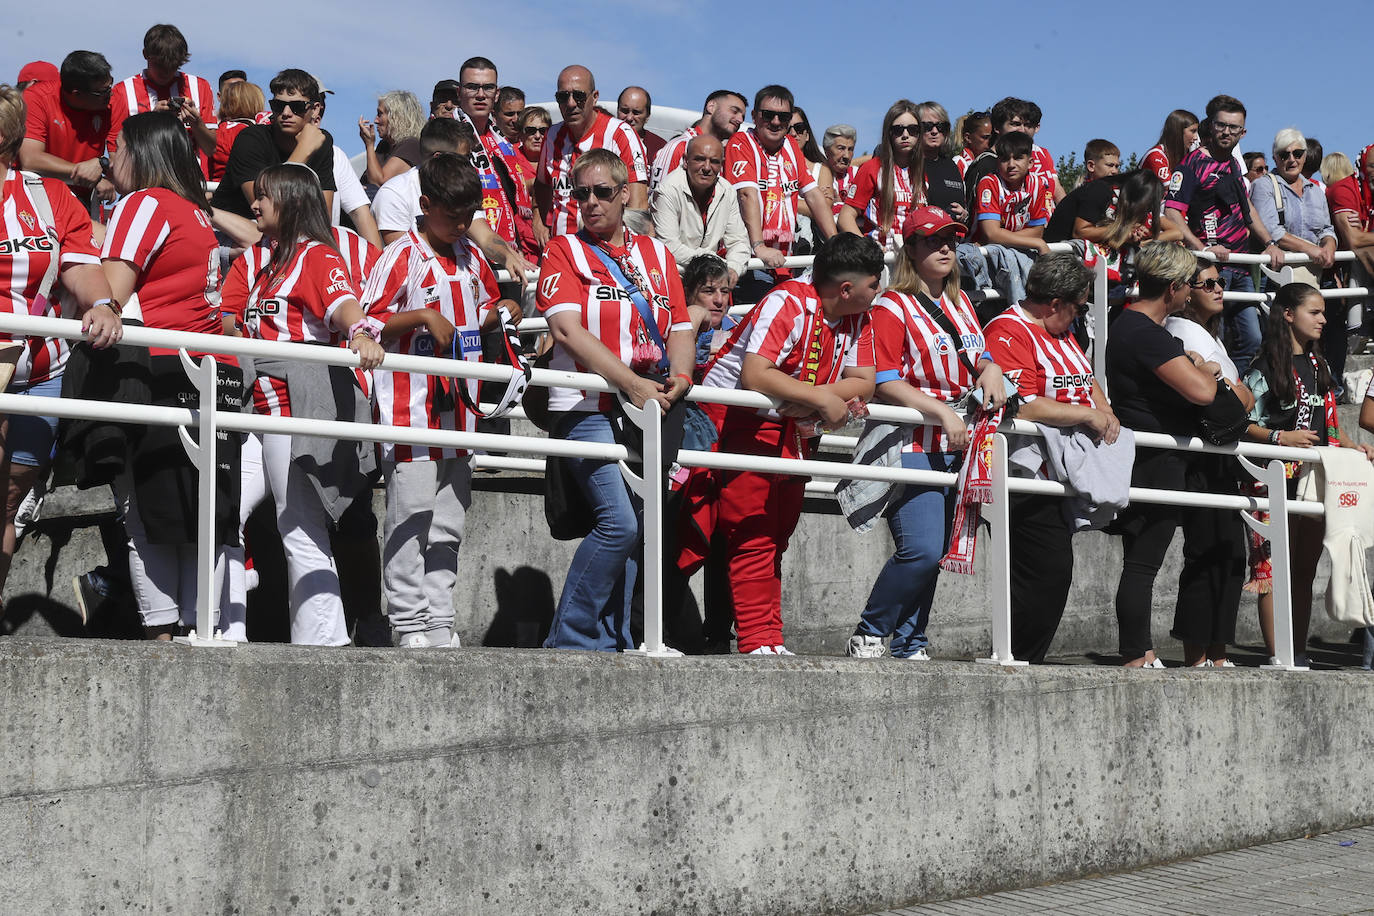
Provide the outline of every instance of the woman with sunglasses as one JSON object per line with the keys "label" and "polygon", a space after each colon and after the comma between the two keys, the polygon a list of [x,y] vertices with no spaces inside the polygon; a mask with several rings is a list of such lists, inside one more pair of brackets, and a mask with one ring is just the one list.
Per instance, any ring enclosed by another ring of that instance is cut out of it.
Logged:
{"label": "woman with sunglasses", "polygon": [[[320,187],[312,172],[291,163],[266,168],[255,181],[253,207],[258,227],[271,246],[270,256],[250,280],[242,315],[247,336],[273,341],[335,345],[345,338],[365,370],[378,367],[385,353],[378,341],[381,323],[364,315],[350,268],[338,251]],[[329,548],[330,513],[304,462],[295,460],[301,446],[286,434],[252,434],[244,446],[242,500],[255,504],[266,487],[275,498],[277,524],[285,554],[290,594],[291,637],[294,644],[341,646],[348,643],[337,569]],[[319,405],[308,402],[322,390],[334,390],[326,409],[335,413],[337,400],[360,397],[354,372],[314,372],[312,367],[258,359],[251,397],[254,411],[268,416],[320,416]],[[354,493],[346,492],[333,502],[336,511],[345,507]],[[336,450],[326,461],[331,466],[346,460]]]}
{"label": "woman with sunglasses", "polygon": [[[942,209],[928,205],[911,211],[903,225],[904,244],[887,291],[875,301],[867,331],[876,355],[878,397],[894,405],[913,408],[939,422],[913,426],[902,447],[902,468],[957,472],[970,435],[955,405],[976,387],[983,401],[994,411],[1007,400],[1001,371],[985,350],[983,333],[969,298],[960,291],[956,247],[966,230]],[[929,659],[927,628],[941,560],[949,543],[955,491],[953,487],[906,484],[885,513],[896,549],[879,574],[848,647],[849,656]]]}
{"label": "woman with sunglasses", "polygon": [[[609,381],[637,408],[654,399],[665,412],[686,394],[692,383],[694,335],[674,258],[660,241],[631,231],[623,221],[629,200],[628,171],[619,155],[597,148],[581,155],[571,169],[571,194],[583,227],[575,233],[553,236],[542,260],[536,302],[547,319],[553,341],[550,369],[596,373]],[[593,528],[576,548],[544,647],[618,652],[631,647],[630,610],[642,541],[640,500],[629,492],[616,461],[596,458],[569,458],[571,477],[592,512]],[[592,443],[615,443],[611,417],[617,394],[555,387],[548,394],[553,438]]]}
{"label": "woman with sunglasses", "polygon": [[[1246,528],[1232,509],[1191,509],[1181,514],[1183,566],[1180,574],[1174,621],[1170,635],[1184,643],[1184,665],[1204,667],[1234,667],[1227,657],[1227,645],[1234,641],[1235,625],[1245,572]],[[1204,363],[1216,363],[1224,379],[1248,412],[1254,405],[1253,395],[1239,380],[1236,367],[1227,354],[1220,336],[1224,287],[1214,262],[1199,260],[1182,313],[1165,318],[1164,328],[1180,341],[1186,353],[1196,354]],[[1239,494],[1239,485],[1230,456],[1190,453],[1185,459],[1184,481],[1187,491]]]}
{"label": "woman with sunglasses", "polygon": [[951,122],[947,111],[939,102],[925,101],[918,105],[920,144],[923,163],[923,178],[928,204],[943,209],[968,230],[968,215],[966,209],[966,192],[962,176],[952,156],[951,145]]}
{"label": "woman with sunglasses", "polygon": [[1196,115],[1187,110],[1179,109],[1171,112],[1164,123],[1157,144],[1147,152],[1140,166],[1142,170],[1154,175],[1164,184],[1168,184],[1174,172],[1185,155],[1193,149],[1198,139],[1199,121]]}
{"label": "woman with sunglasses", "polygon": [[[1208,405],[1215,399],[1222,370],[1217,362],[1186,351],[1182,343],[1163,327],[1166,317],[1181,311],[1193,291],[1190,285],[1196,271],[1196,257],[1186,249],[1172,243],[1152,241],[1142,246],[1136,262],[1140,297],[1128,305],[1112,325],[1107,344],[1108,385],[1114,408],[1123,426],[1139,431],[1192,436],[1198,427],[1198,407]],[[1120,633],[1120,652],[1127,667],[1165,667],[1153,651],[1150,625],[1154,582],[1180,520],[1178,507],[1132,502],[1115,522],[1123,543],[1123,567],[1116,594],[1116,609]],[[1131,486],[1184,491],[1184,456],[1180,451],[1145,448],[1136,452]]]}
{"label": "woman with sunglasses", "polygon": [[[793,110],[788,132],[790,137],[798,144],[806,161],[806,169],[822,190],[828,202],[833,206],[836,201],[833,187],[828,187],[820,180],[826,165],[826,158],[815,139],[804,109],[797,105]],[[809,254],[814,246],[814,229],[809,205],[804,199],[798,201],[798,220],[796,233],[799,244],[794,247],[794,254]]]}
{"label": "woman with sunglasses", "polygon": [[925,202],[924,181],[924,155],[921,142],[920,107],[903,98],[892,105],[884,117],[881,143],[876,157],[865,162],[859,169],[847,193],[838,221],[839,231],[865,234],[875,239],[888,251],[895,251],[900,247],[901,231],[909,211]]}
{"label": "woman with sunglasses", "polygon": [[545,141],[552,124],[551,116],[542,108],[536,106],[523,109],[517,122],[517,130],[520,136],[518,150],[521,155],[514,160],[521,179],[525,184],[527,189],[532,188]]}
{"label": "woman with sunglasses", "polygon": [[[101,254],[104,269],[114,300],[124,303],[137,294],[141,321],[147,327],[208,334],[221,334],[220,313],[210,297],[218,288],[220,256],[205,200],[203,173],[182,122],[171,112],[147,112],[125,119],[111,158],[111,175],[123,196],[109,223]],[[130,575],[147,637],[170,640],[180,624],[195,624],[188,616],[196,606],[196,565],[198,476],[172,428],[148,427],[133,446],[126,470],[115,484],[130,542]],[[218,501],[216,524],[218,540],[214,607],[226,606],[225,545],[236,543],[239,437],[225,433],[216,442]],[[185,374],[176,349],[149,349],[149,395],[153,404],[182,407],[199,405],[198,391]],[[238,410],[242,400],[242,373],[233,357],[217,357],[221,408]]]}

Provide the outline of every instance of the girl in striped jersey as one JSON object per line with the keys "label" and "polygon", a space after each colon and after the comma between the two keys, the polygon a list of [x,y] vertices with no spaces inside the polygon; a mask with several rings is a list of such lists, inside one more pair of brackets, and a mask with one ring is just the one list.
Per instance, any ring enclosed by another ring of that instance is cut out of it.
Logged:
{"label": "girl in striped jersey", "polygon": [[[900,230],[904,243],[889,289],[875,302],[866,331],[875,352],[877,394],[887,402],[919,410],[939,423],[914,426],[902,454],[902,467],[920,470],[957,471],[969,437],[965,422],[951,405],[975,388],[994,411],[1006,400],[1001,370],[986,351],[982,332],[968,297],[960,291],[955,248],[965,229],[938,207],[923,207],[910,212]],[[890,651],[893,657],[928,660],[926,631],[941,559],[949,542],[955,489],[951,487],[907,484],[886,513],[896,549],[879,574],[847,651],[856,657],[880,657],[888,652],[882,641],[891,636]]]}
{"label": "girl in striped jersey", "polygon": [[[219,252],[205,199],[204,180],[185,130],[178,118],[169,112],[148,112],[129,116],[117,138],[112,163],[113,183],[124,194],[108,225],[101,255],[114,300],[124,302],[137,293],[141,319],[146,327],[219,335],[218,311],[210,298],[219,285]],[[171,427],[152,427],[142,432],[114,489],[124,508],[125,527],[130,539],[130,574],[145,629],[151,638],[171,638],[178,625],[195,623],[181,615],[196,606],[197,475]],[[150,348],[150,403],[183,407],[200,403],[197,390],[186,376],[175,349]],[[221,545],[233,543],[237,499],[239,436],[222,433],[216,444],[216,476],[220,494],[216,523]],[[219,357],[219,401],[222,407],[236,411],[242,406],[242,375],[235,359]],[[216,565],[216,592],[211,607],[224,607],[225,557],[221,546]]]}
{"label": "girl in striped jersey", "polygon": [[[255,181],[253,209],[259,230],[274,244],[270,258],[252,279],[242,311],[247,335],[275,341],[337,344],[343,332],[365,371],[380,365],[384,354],[378,341],[381,323],[367,317],[358,302],[358,286],[331,235],[328,212],[317,179],[309,169],[288,163],[263,170]],[[245,445],[243,500],[251,503],[267,487],[275,498],[277,523],[287,561],[292,643],[337,646],[349,643],[334,560],[329,550],[329,513],[305,469],[293,459],[292,435],[253,435]],[[265,369],[260,359],[252,393],[254,411],[273,416],[293,416],[291,390],[284,367]]]}
{"label": "girl in striped jersey", "polygon": [[[118,341],[123,328],[101,268],[88,213],[60,180],[39,178],[10,168],[25,137],[26,108],[20,91],[0,85],[0,309],[17,314],[60,317],[65,305],[75,304],[92,345],[102,348]],[[5,488],[6,509],[3,548],[0,552],[0,590],[5,583],[16,540],[14,521],[19,505],[50,460],[57,429],[57,418],[18,416],[0,418],[0,487]],[[19,340],[0,334],[0,347],[12,352],[7,364],[14,375],[0,377],[0,388],[11,394],[51,397],[60,396],[62,370],[70,347],[65,339],[35,337]],[[59,308],[59,288],[65,292]]]}

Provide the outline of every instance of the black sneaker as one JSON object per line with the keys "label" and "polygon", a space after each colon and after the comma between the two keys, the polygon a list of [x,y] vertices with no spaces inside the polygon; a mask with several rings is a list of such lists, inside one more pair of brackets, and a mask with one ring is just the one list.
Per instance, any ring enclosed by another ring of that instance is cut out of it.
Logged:
{"label": "black sneaker", "polygon": [[86,625],[90,620],[100,613],[109,597],[92,574],[88,572],[74,577],[72,581],[76,599],[76,603],[82,624]]}

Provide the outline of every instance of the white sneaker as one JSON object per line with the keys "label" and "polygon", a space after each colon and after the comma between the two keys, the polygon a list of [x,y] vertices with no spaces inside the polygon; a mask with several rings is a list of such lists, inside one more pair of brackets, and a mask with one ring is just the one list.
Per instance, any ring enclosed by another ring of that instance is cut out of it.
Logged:
{"label": "white sneaker", "polygon": [[450,648],[460,648],[461,644],[459,635],[454,632],[445,647]]}
{"label": "white sneaker", "polygon": [[1163,669],[1166,667],[1162,661],[1157,657],[1152,661],[1140,667],[1152,669]]}
{"label": "white sneaker", "polygon": [[900,657],[904,660],[913,661],[929,661],[931,658],[926,647],[920,647],[910,656]]}
{"label": "white sneaker", "polygon": [[773,654],[781,656],[794,656],[795,654],[782,645],[772,646]]}
{"label": "white sneaker", "polygon": [[846,653],[847,657],[862,658],[880,658],[888,655],[888,649],[881,637],[858,634],[854,634],[849,639]]}
{"label": "white sneaker", "polygon": [[750,651],[747,655],[773,655],[777,654],[773,646],[760,646],[755,649]]}
{"label": "white sneaker", "polygon": [[403,634],[400,637],[397,644],[399,648],[406,649],[430,648],[432,646],[424,632],[412,632]]}
{"label": "white sneaker", "polygon": [[1211,661],[1209,663],[1211,667],[1222,668],[1233,668],[1237,666],[1234,663],[1228,659],[1224,659],[1219,662]]}

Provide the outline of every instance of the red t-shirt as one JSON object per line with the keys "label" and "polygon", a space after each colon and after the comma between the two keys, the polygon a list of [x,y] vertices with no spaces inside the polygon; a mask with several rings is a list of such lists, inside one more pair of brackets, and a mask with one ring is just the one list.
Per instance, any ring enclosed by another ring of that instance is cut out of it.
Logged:
{"label": "red t-shirt", "polygon": [[[103,156],[111,137],[112,112],[107,108],[99,111],[82,111],[69,108],[61,102],[59,82],[38,82],[24,91],[24,99],[27,109],[26,138],[41,141],[47,153],[73,163],[79,163]],[[73,188],[73,193],[84,201],[88,201],[92,192],[90,188]]]}
{"label": "red t-shirt", "polygon": [[220,122],[216,133],[216,148],[209,160],[208,179],[215,182],[222,180],[232,148],[234,142],[240,132],[252,122],[247,120]]}
{"label": "red t-shirt", "polygon": [[1166,185],[1170,180],[1173,169],[1169,163],[1167,154],[1162,145],[1157,145],[1147,152],[1140,166],[1142,170],[1153,172]]}
{"label": "red t-shirt", "polygon": [[[127,261],[139,273],[135,286],[144,325],[153,328],[212,334],[222,333],[218,310],[209,298],[219,287],[219,246],[206,211],[169,190],[155,187],[134,192],[119,201],[110,220],[101,252],[102,259]],[[152,348],[154,354],[175,353],[172,349]]]}
{"label": "red t-shirt", "polygon": [[1327,186],[1326,195],[1333,223],[1340,219],[1346,219],[1361,231],[1368,231],[1371,215],[1362,195],[1357,176],[1353,174]]}

